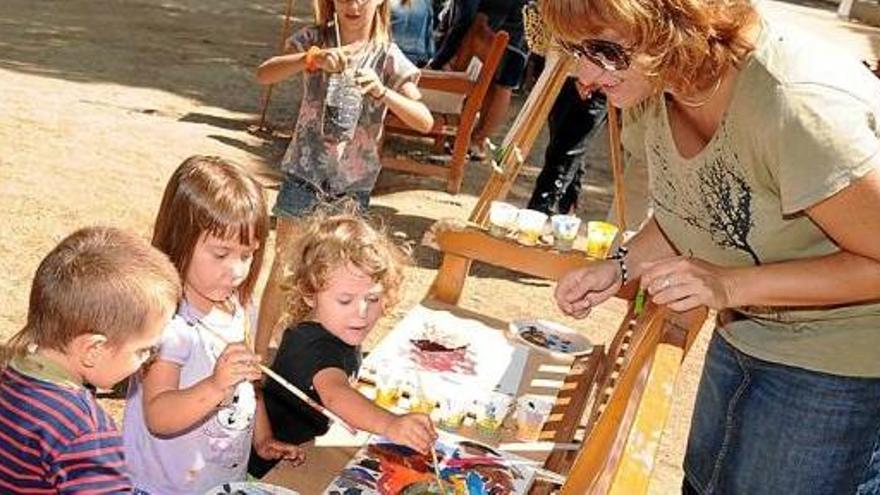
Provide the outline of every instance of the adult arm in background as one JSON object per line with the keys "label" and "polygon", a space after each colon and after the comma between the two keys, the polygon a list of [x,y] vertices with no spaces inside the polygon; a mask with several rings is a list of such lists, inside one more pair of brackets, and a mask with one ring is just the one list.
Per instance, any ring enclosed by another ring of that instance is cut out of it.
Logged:
{"label": "adult arm in background", "polygon": [[450,62],[457,52],[467,32],[473,23],[477,14],[479,4],[479,0],[449,0],[453,2],[452,17],[448,22],[449,30],[443,38],[432,59],[427,66],[431,69],[442,70]]}

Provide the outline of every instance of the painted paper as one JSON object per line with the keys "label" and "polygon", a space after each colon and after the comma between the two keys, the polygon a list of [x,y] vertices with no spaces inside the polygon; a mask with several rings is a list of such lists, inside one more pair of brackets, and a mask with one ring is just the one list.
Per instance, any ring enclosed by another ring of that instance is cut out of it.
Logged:
{"label": "painted paper", "polygon": [[[336,479],[325,490],[324,495],[430,495],[442,493],[435,474],[433,461],[430,455],[422,455],[408,448],[374,436],[369,443],[357,453]],[[530,487],[535,473],[529,467],[530,461],[508,453],[501,453],[485,445],[456,436],[443,433],[435,445],[441,482],[446,495],[482,495],[525,494]]]}

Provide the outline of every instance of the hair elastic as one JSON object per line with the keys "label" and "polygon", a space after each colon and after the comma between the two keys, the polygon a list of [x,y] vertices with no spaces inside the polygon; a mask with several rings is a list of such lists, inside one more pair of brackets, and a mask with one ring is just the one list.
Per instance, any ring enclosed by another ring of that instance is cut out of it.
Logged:
{"label": "hair elastic", "polygon": [[321,54],[322,50],[318,45],[312,45],[307,51],[304,58],[306,71],[310,72],[314,72],[319,69],[317,56]]}

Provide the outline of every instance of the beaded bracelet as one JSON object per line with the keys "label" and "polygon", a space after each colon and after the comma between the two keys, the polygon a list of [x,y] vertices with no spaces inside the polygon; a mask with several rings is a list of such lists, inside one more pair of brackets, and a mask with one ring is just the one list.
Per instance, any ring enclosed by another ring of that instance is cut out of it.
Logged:
{"label": "beaded bracelet", "polygon": [[622,245],[615,250],[615,251],[608,259],[616,261],[620,270],[621,276],[621,281],[624,285],[628,280],[628,270],[626,262],[626,257],[628,253],[628,248]]}

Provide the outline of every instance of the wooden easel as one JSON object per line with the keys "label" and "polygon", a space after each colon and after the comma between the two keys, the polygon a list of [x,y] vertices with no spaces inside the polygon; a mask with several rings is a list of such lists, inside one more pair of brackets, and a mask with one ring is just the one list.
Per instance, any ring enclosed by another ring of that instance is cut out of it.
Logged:
{"label": "wooden easel", "polygon": [[[552,107],[574,63],[571,57],[554,48],[547,51],[545,67],[502,144],[502,149],[510,150],[514,147],[518,148],[523,156],[527,156],[547,118]],[[507,153],[500,164],[501,171],[495,170],[489,178],[475,206],[470,215],[469,220],[479,225],[485,225],[488,219],[489,206],[492,201],[504,199],[522,168],[523,162],[517,160],[513,153]],[[625,202],[623,191],[623,167],[621,157],[620,125],[616,108],[608,102],[608,122],[610,157],[613,173],[615,196],[615,205],[618,226],[621,232],[626,230]]]}

